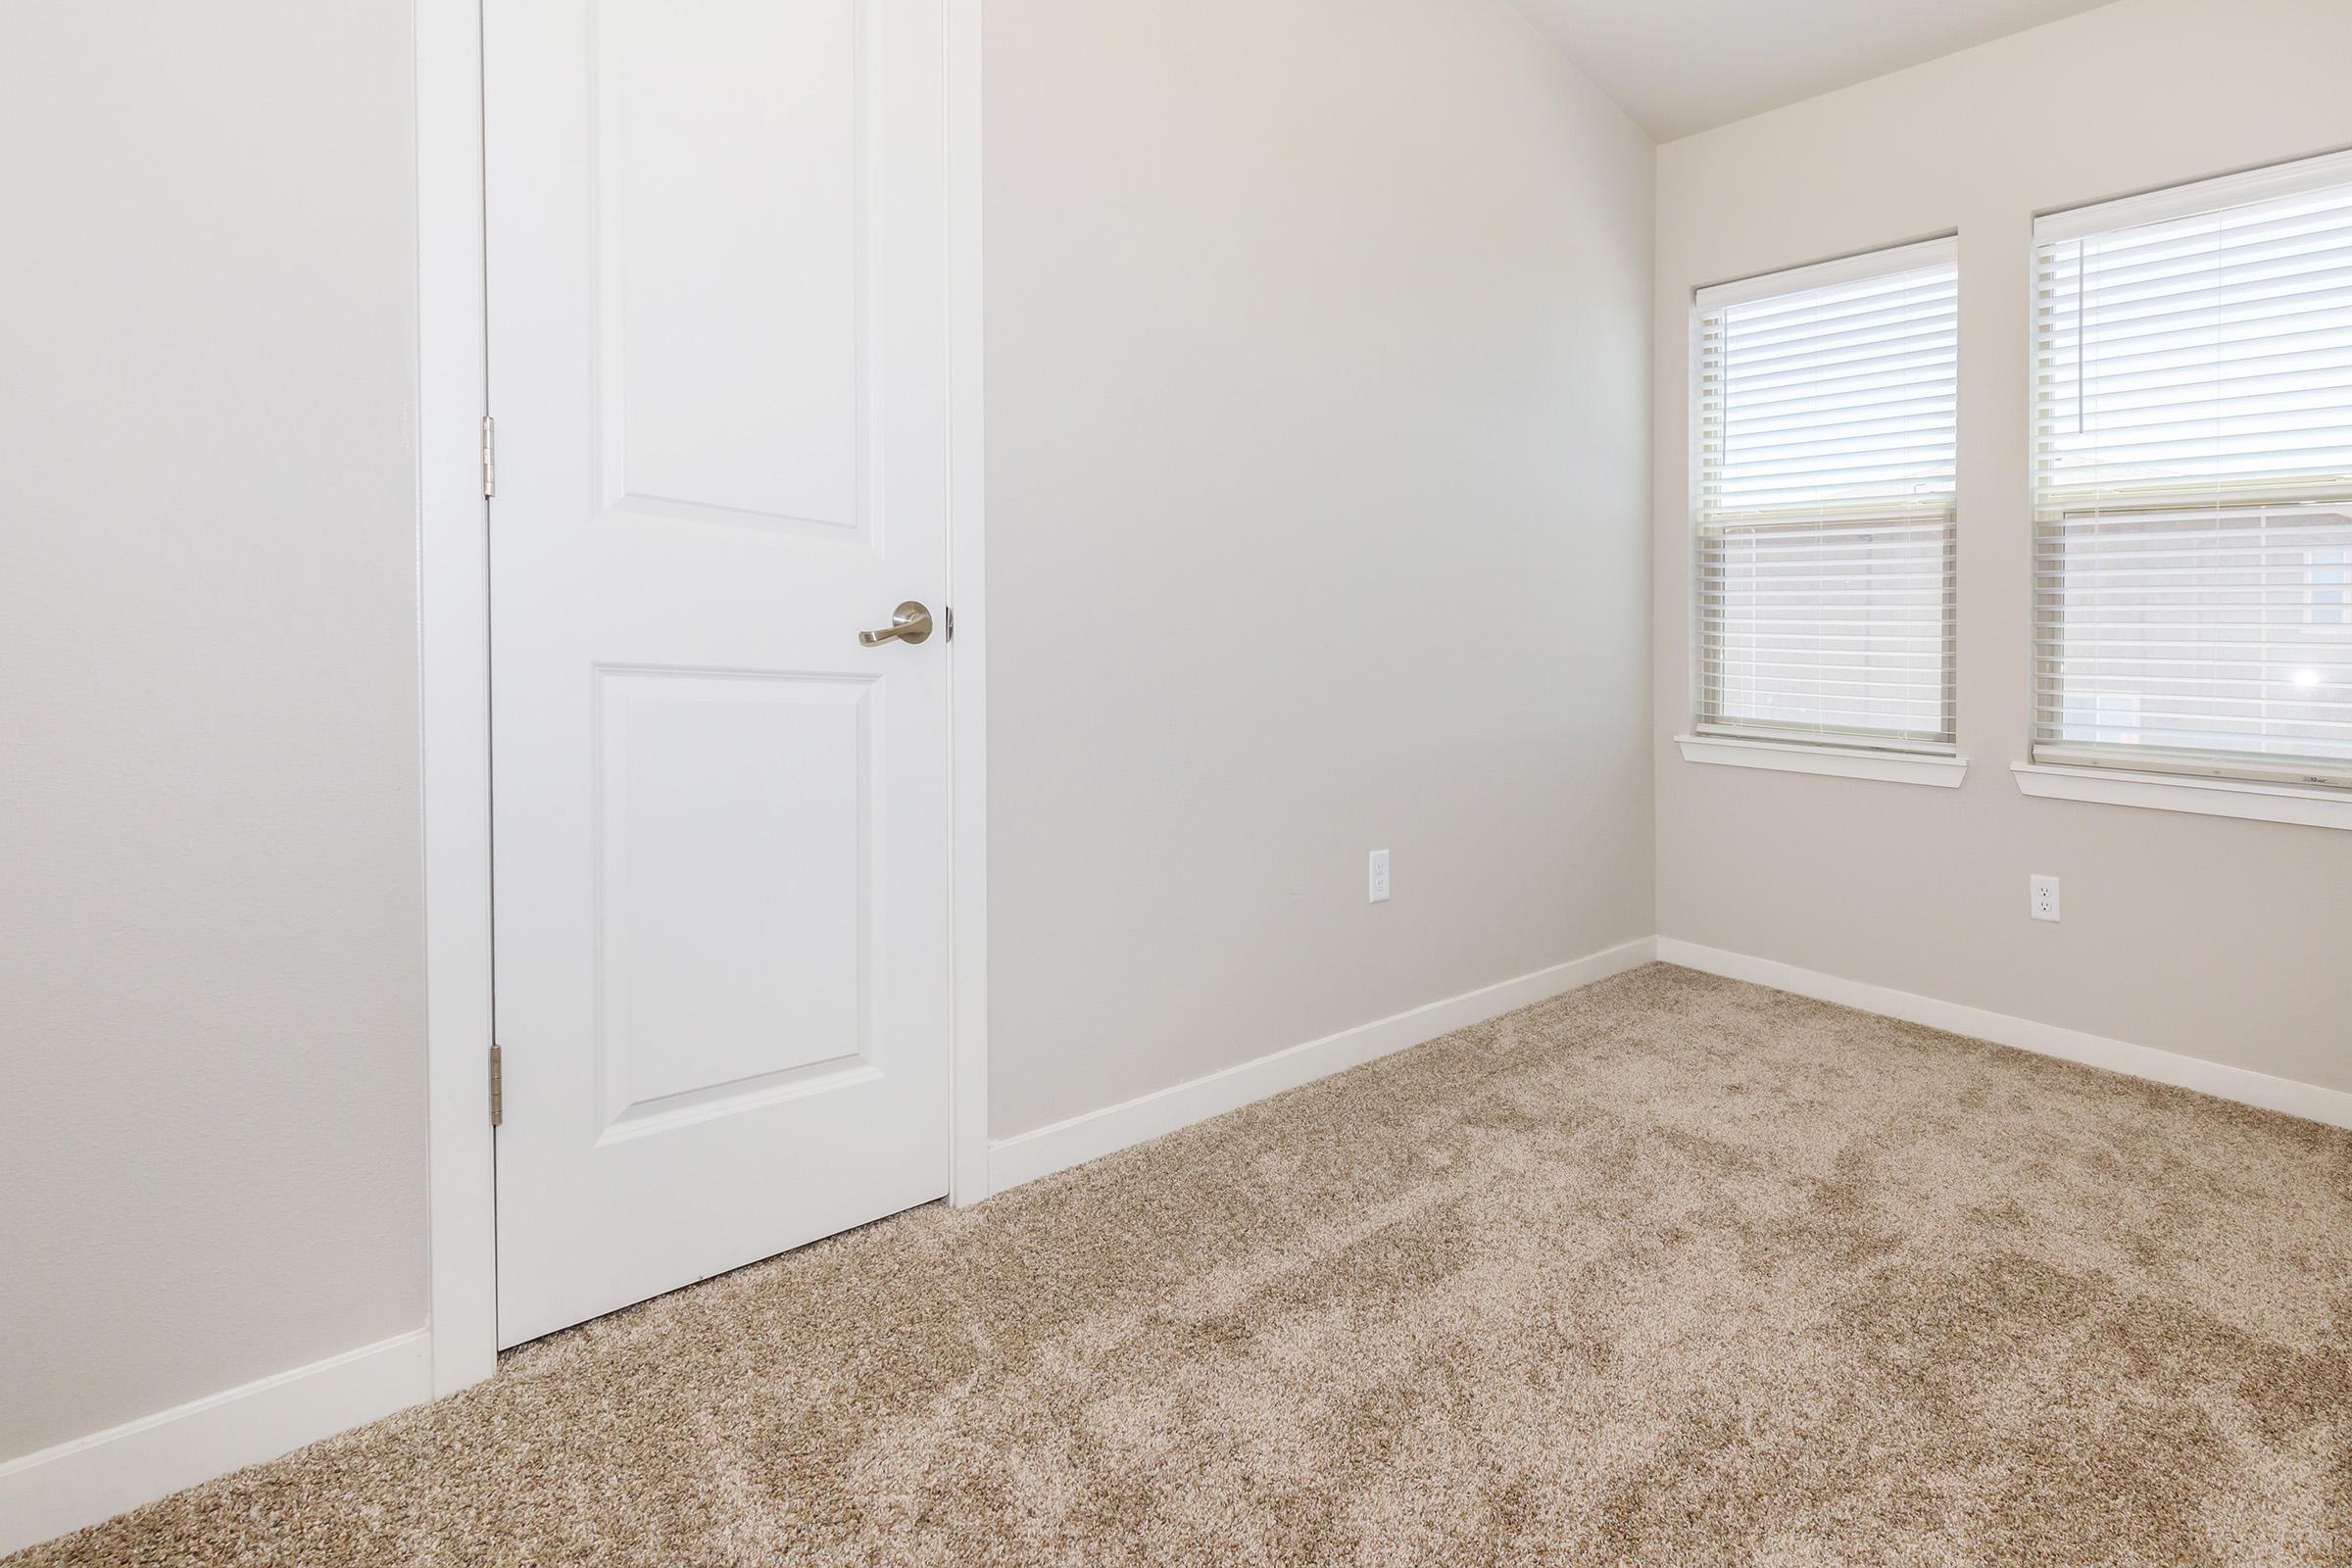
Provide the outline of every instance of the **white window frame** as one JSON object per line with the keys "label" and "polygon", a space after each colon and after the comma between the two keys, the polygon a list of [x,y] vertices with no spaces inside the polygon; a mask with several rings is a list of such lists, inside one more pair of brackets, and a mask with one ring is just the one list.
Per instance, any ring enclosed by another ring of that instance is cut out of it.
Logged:
{"label": "white window frame", "polygon": [[[2319,780],[2307,769],[2263,754],[2154,754],[2140,758],[2118,757],[2117,752],[2044,738],[2038,680],[2042,645],[2038,615],[2028,630],[2033,642],[2029,690],[2029,761],[2011,764],[2020,793],[2040,798],[2352,830],[2352,787]],[[2032,242],[2036,257],[2043,246],[2115,230],[2198,216],[2335,185],[2352,186],[2352,150],[2309,158],[2036,216]],[[2028,459],[2034,492],[2032,497],[2033,570],[2040,571],[2042,519],[2034,426],[2038,420],[2039,311],[2028,327]],[[2281,492],[2278,505],[2312,500],[2309,495]]]}
{"label": "white window frame", "polygon": [[[1944,726],[1950,739],[1927,741],[1866,734],[1841,735],[1718,723],[1707,717],[1704,681],[1709,613],[1702,595],[1701,443],[1703,432],[1701,321],[1707,312],[1754,300],[1809,290],[1946,262],[1958,270],[1958,235],[1949,233],[1694,289],[1689,325],[1689,421],[1687,535],[1690,544],[1689,731],[1674,737],[1684,760],[1697,763],[1953,788],[1963,783],[1969,760],[1957,753],[1956,676],[1956,604],[1946,608]],[[1952,549],[1956,552],[1959,505],[1956,486],[1947,525]]]}

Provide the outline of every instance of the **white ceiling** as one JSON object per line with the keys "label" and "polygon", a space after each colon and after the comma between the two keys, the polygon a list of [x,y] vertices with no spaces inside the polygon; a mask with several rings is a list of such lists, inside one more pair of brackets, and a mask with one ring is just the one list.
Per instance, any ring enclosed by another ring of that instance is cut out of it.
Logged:
{"label": "white ceiling", "polygon": [[1658,140],[1674,139],[2093,8],[2108,0],[1514,0],[1584,73]]}

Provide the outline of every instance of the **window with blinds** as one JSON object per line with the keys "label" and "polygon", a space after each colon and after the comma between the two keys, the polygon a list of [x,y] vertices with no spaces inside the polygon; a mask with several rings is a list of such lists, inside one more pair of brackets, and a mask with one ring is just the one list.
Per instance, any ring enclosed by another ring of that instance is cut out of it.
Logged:
{"label": "window with blinds", "polygon": [[1952,750],[1957,270],[1954,242],[1945,239],[1702,290],[1696,297],[1695,511],[1697,617],[1696,725],[1701,732],[1919,751]]}
{"label": "window with blinds", "polygon": [[2034,415],[2036,760],[2352,788],[2352,158],[2341,155],[2048,217],[2037,223]]}

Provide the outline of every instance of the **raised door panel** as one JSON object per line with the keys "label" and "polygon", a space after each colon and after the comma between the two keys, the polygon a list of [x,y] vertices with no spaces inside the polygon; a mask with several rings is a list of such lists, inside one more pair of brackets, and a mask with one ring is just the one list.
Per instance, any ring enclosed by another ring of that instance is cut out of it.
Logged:
{"label": "raised door panel", "polygon": [[599,1118],[602,1140],[658,1132],[677,1120],[754,1109],[780,1095],[821,1089],[833,1074],[860,1069],[869,1058],[872,766],[874,685],[868,681],[714,671],[601,670],[597,832]]}
{"label": "raised door panel", "polygon": [[684,6],[649,0],[601,0],[594,34],[596,386],[606,508],[694,518],[753,522],[834,535],[861,531],[865,516],[864,92],[860,0],[707,0]]}

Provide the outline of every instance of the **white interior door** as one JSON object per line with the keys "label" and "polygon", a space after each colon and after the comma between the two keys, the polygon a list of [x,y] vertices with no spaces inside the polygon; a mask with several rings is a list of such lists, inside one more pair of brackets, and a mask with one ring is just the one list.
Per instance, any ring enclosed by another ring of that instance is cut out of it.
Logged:
{"label": "white interior door", "polygon": [[508,1346],[945,1194],[949,1188],[947,637],[862,648],[857,637],[911,599],[945,621],[947,527],[943,40],[939,0],[492,0],[485,7],[489,364],[498,458],[492,534],[496,1008],[507,1106],[497,1153],[500,1340]]}

